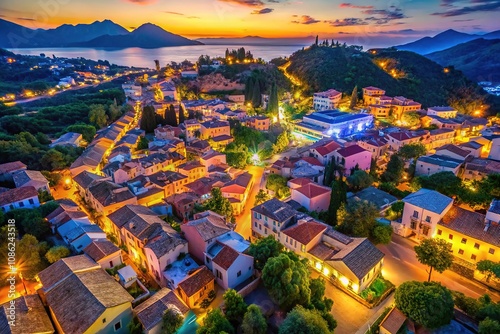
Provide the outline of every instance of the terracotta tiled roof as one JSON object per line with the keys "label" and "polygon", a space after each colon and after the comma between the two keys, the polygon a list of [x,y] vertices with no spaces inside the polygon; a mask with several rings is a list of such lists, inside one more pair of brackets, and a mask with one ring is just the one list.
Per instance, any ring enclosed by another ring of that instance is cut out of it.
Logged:
{"label": "terracotta tiled roof", "polygon": [[106,239],[101,240],[94,240],[82,251],[90,257],[96,262],[102,259],[107,256],[115,253],[120,251],[120,249],[110,241]]}
{"label": "terracotta tiled roof", "polygon": [[323,224],[315,222],[308,222],[306,223],[298,224],[283,231],[284,234],[299,242],[304,245],[308,244],[316,237],[328,228]]}
{"label": "terracotta tiled roof", "polygon": [[340,155],[343,157],[347,157],[360,153],[365,152],[369,152],[358,145],[353,145],[345,148],[343,148],[337,151],[339,155]]}
{"label": "terracotta tiled roof", "polygon": [[332,192],[331,191],[331,189],[327,187],[321,186],[314,183],[310,183],[294,190],[301,193],[306,196],[306,197],[311,199],[312,198]]}
{"label": "terracotta tiled roof", "polygon": [[324,166],[319,160],[313,157],[304,157],[300,159],[304,161],[305,161],[312,165],[319,166]]}
{"label": "terracotta tiled roof", "polygon": [[216,279],[215,278],[211,271],[205,266],[203,266],[197,270],[192,274],[178,284],[178,287],[183,290],[186,295],[190,297],[207,285],[212,281]]}
{"label": "terracotta tiled roof", "polygon": [[20,161],[13,161],[15,162],[3,163],[5,164],[0,164],[0,174],[8,173],[14,171],[16,171],[22,169],[26,169],[27,167],[25,164]]}
{"label": "terracotta tiled roof", "polygon": [[217,255],[213,258],[213,262],[218,265],[225,270],[228,270],[229,268],[239,256],[239,253],[231,248],[231,247],[224,245]]}
{"label": "terracotta tiled roof", "polygon": [[324,156],[340,148],[341,147],[339,144],[334,141],[331,141],[323,145],[319,146],[315,148],[317,152],[323,156]]}
{"label": "terracotta tiled roof", "polygon": [[31,186],[26,186],[28,187],[15,188],[5,192],[0,193],[0,205],[5,205],[17,202],[26,199],[38,196],[38,192],[35,187]]}
{"label": "terracotta tiled roof", "polygon": [[396,334],[402,326],[406,320],[407,318],[399,309],[395,308],[393,308],[387,315],[379,326],[383,328],[391,334]]}
{"label": "terracotta tiled roof", "polygon": [[[446,150],[451,152],[462,157],[466,158],[470,153],[469,151],[462,149],[456,145],[448,144],[446,145],[445,145],[436,149],[436,154],[438,151],[445,150]],[[439,153],[442,155],[446,155],[447,154]]]}
{"label": "terracotta tiled roof", "polygon": [[302,177],[300,178],[296,178],[289,181],[288,181],[289,183],[294,184],[300,186],[304,186],[310,183],[313,183],[313,181],[307,178]]}

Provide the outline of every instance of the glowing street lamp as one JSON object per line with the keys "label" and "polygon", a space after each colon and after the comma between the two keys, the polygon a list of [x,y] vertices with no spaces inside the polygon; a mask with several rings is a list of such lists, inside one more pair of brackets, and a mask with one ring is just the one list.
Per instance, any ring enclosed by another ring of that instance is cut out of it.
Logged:
{"label": "glowing street lamp", "polygon": [[259,155],[256,153],[252,155],[251,160],[255,163],[253,164],[258,164],[260,161]]}

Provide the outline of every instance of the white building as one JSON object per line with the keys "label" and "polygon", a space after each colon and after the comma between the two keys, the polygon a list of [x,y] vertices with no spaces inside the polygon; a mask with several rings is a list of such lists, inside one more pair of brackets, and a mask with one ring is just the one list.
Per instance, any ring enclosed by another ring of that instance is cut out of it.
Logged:
{"label": "white building", "polygon": [[314,93],[313,98],[313,106],[316,111],[329,110],[333,109],[337,107],[342,97],[342,93],[335,90],[335,89],[331,89],[323,92]]}
{"label": "white building", "polygon": [[433,155],[419,157],[416,163],[415,176],[426,175],[431,175],[436,173],[449,171],[456,175],[458,175],[460,167],[463,162],[463,160],[452,158],[448,156],[442,155],[433,154]]}
{"label": "white building", "polygon": [[26,186],[28,187],[15,188],[2,193],[0,193],[0,207],[3,212],[7,212],[11,210],[18,209],[30,209],[35,208],[41,206],[38,197],[38,192],[36,188],[32,186]]}
{"label": "white building", "polygon": [[449,118],[455,118],[457,115],[457,110],[451,107],[447,106],[435,106],[437,107],[432,107],[427,109],[427,115],[433,115],[438,116],[442,118],[448,119]]}

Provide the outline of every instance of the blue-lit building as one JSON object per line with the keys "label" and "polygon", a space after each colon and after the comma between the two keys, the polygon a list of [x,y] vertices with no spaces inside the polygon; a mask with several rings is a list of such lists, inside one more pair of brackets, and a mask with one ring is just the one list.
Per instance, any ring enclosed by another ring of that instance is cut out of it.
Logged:
{"label": "blue-lit building", "polygon": [[295,124],[294,129],[295,133],[309,137],[312,139],[331,138],[344,138],[359,132],[365,131],[373,126],[373,115],[365,113],[354,114],[352,113],[341,112],[337,110],[326,110],[317,112],[304,116],[302,121]]}

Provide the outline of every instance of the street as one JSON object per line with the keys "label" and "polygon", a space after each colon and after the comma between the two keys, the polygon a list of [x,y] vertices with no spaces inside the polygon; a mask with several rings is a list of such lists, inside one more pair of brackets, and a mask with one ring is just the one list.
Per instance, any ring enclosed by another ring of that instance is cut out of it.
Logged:
{"label": "street", "polygon": [[264,187],[264,184],[262,184],[264,168],[257,166],[251,166],[247,168],[248,172],[253,175],[253,180],[254,184],[250,192],[245,206],[243,211],[236,219],[237,224],[236,225],[235,231],[240,234],[246,239],[249,240],[251,233],[251,210],[254,206],[255,198],[261,187]]}

